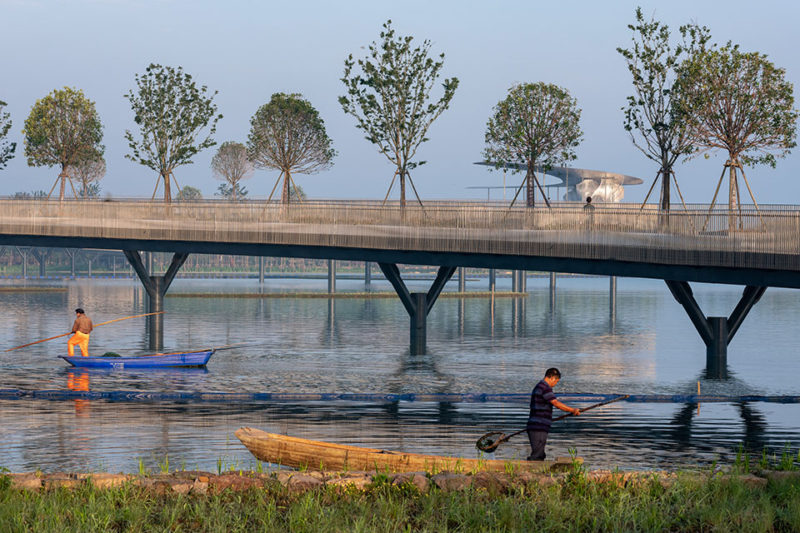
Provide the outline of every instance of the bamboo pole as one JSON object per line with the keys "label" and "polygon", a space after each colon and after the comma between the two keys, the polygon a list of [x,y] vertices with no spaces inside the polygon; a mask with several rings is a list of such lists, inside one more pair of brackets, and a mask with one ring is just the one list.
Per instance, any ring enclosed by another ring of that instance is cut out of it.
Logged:
{"label": "bamboo pole", "polygon": [[[165,313],[165,311],[158,311],[160,312],[155,312],[137,315],[115,319],[99,323],[94,325],[94,327],[97,327],[119,321],[135,318],[148,316],[160,314]],[[55,339],[63,337],[71,334],[74,332],[68,332],[63,334],[39,340],[29,343],[18,346],[5,350],[7,352]]]}

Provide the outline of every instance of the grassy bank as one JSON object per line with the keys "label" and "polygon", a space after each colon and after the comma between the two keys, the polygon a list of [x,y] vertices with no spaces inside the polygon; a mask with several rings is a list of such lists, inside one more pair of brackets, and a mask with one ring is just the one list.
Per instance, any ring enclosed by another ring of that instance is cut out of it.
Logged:
{"label": "grassy bank", "polygon": [[197,494],[161,493],[130,483],[112,489],[98,489],[85,482],[73,489],[59,488],[34,492],[12,489],[9,479],[0,477],[0,531],[66,532],[71,531],[499,531],[800,531],[800,477],[777,478],[754,486],[746,477],[684,474],[665,484],[654,479],[626,485],[593,479],[579,471],[556,483],[533,482],[497,491],[494,487],[447,491],[434,486],[423,492],[410,483],[396,484],[379,478],[361,490],[350,487],[328,487],[300,492],[276,482],[241,491],[223,490]]}

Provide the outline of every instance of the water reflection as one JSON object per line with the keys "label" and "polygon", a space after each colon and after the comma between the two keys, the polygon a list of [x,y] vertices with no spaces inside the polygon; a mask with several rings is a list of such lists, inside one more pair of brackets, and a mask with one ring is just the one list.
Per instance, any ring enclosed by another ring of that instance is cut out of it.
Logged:
{"label": "water reflection", "polygon": [[[74,370],[69,370],[67,376],[67,389],[71,391],[83,391],[88,392],[90,383],[89,378],[89,373],[84,369],[76,369]],[[84,398],[74,398],[75,412],[77,416],[87,416],[89,413],[89,400]]]}
{"label": "water reflection", "polygon": [[[705,347],[662,283],[619,281],[615,315],[609,315],[609,280],[559,278],[558,292],[551,296],[546,280],[530,279],[527,298],[440,298],[428,317],[428,354],[413,354],[409,349],[409,317],[398,299],[276,298],[165,298],[165,350],[249,342],[248,346],[215,353],[207,370],[154,371],[75,371],[56,358],[64,346],[40,344],[17,356],[0,359],[1,389],[104,392],[110,400],[76,398],[65,394],[61,400],[0,400],[0,465],[11,468],[78,469],[97,466],[135,472],[139,457],[176,460],[213,470],[219,457],[234,457],[246,466],[249,455],[231,435],[241,424],[323,440],[432,453],[474,455],[474,441],[489,429],[519,430],[527,417],[527,405],[405,402],[370,404],[351,402],[247,403],[176,403],[158,400],[159,393],[207,392],[386,393],[527,393],[549,365],[564,371],[560,393],[695,394],[700,380],[703,394],[796,394],[800,362],[791,333],[800,311],[795,291],[768,291],[737,334],[723,369],[705,365]],[[742,441],[754,449],[800,443],[800,406],[750,403],[693,405],[675,404],[625,404],[562,423],[550,439],[556,456],[575,446],[591,467],[619,467],[691,465],[730,456]],[[66,293],[0,293],[0,309],[7,327],[0,331],[0,339],[8,348],[63,331],[77,301],[99,321],[144,312],[143,294],[136,282],[66,282]],[[324,281],[267,281],[261,289],[254,280],[198,282],[178,279],[170,292],[241,292],[324,289]],[[133,319],[95,330],[92,341],[97,352],[148,353],[143,323]],[[699,287],[695,294],[701,306],[712,314],[735,306],[741,290]],[[509,442],[501,457],[527,454],[525,439]],[[113,401],[113,391],[135,391],[138,401]],[[361,290],[360,282],[341,281],[337,290]],[[375,281],[375,291],[390,289],[384,281]],[[58,441],[58,454],[44,443]]]}

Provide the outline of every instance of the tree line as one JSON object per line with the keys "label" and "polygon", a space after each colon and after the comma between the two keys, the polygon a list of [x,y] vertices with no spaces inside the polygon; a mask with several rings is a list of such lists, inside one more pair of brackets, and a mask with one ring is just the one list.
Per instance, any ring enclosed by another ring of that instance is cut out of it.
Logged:
{"label": "tree line", "polygon": [[[623,124],[635,147],[658,166],[645,203],[660,180],[660,210],[669,211],[673,183],[682,200],[674,169],[677,162],[719,150],[728,154],[712,205],[728,172],[728,206],[732,210],[741,204],[739,176],[744,180],[754,205],[756,201],[743,170],[746,165],[766,164],[773,167],[795,147],[798,111],[794,107],[793,87],[780,69],[759,52],[744,52],[734,43],[712,44],[709,28],[695,24],[681,26],[676,37],[662,21],[645,18],[640,7],[636,9],[629,48],[617,48],[631,74],[633,91],[623,109]],[[406,206],[408,184],[421,205],[411,173],[426,161],[417,160],[417,149],[426,141],[429,127],[449,106],[460,83],[457,77],[440,80],[445,54],[433,54],[430,41],[416,42],[412,36],[398,35],[389,19],[361,59],[350,55],[344,60],[344,94],[337,99],[345,113],[352,116],[365,137],[395,168],[384,203],[397,182],[401,206]],[[129,101],[138,131],[125,130],[129,151],[125,157],[158,173],[153,198],[162,186],[164,202],[172,202],[174,187],[177,199],[199,197],[199,190],[177,183],[174,170],[193,161],[195,155],[217,144],[213,137],[221,116],[214,101],[217,92],[199,84],[181,68],[152,64],[135,77],[135,87],[123,96]],[[219,193],[236,201],[248,194],[242,184],[258,167],[280,172],[268,199],[273,198],[279,185],[281,202],[290,203],[305,197],[293,177],[329,169],[337,153],[316,108],[300,94],[276,93],[252,115],[247,142],[226,141],[219,146],[210,164],[214,176],[222,181]],[[576,159],[576,149],[584,139],[580,124],[581,110],[567,88],[541,82],[514,84],[492,110],[486,126],[483,160],[495,168],[525,173],[514,200],[527,185],[526,205],[535,206],[537,189],[546,204],[550,204],[535,173]],[[22,129],[25,155],[29,166],[57,167],[60,171],[48,197],[59,184],[59,198],[63,200],[68,183],[76,197],[96,196],[105,170],[102,124],[93,102],[76,88],[56,89],[35,103]],[[7,139],[12,123],[0,100],[0,170],[15,155],[16,144]]]}

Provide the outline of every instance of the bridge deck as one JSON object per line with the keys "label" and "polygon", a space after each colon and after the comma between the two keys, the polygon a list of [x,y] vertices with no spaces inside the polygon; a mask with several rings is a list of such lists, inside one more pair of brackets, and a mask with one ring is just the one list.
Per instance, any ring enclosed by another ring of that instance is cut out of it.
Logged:
{"label": "bridge deck", "polygon": [[800,210],[743,210],[734,216],[725,211],[674,211],[668,218],[652,209],[598,206],[591,215],[579,207],[510,208],[479,204],[439,202],[423,209],[419,205],[402,208],[366,202],[309,202],[287,206],[259,202],[237,203],[160,203],[137,201],[56,201],[0,199],[0,244],[286,256],[363,260],[401,263],[526,269],[772,286],[800,287]]}

